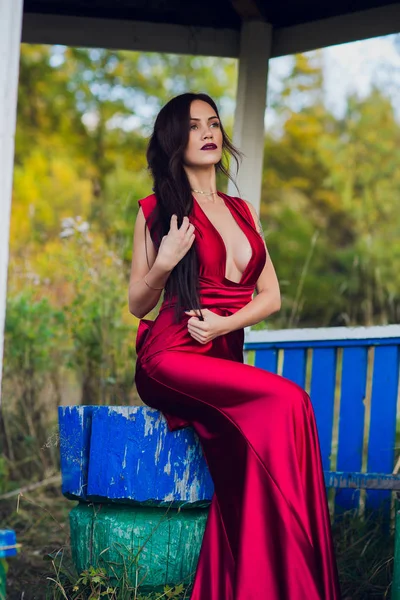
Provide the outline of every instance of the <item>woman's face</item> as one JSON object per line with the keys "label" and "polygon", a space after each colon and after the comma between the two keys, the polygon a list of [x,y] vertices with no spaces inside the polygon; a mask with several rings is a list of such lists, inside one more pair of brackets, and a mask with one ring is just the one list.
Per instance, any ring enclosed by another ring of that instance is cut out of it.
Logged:
{"label": "woman's face", "polygon": [[223,139],[219,119],[213,108],[206,102],[200,100],[196,100],[191,103],[190,112],[190,129],[188,143],[184,155],[184,164],[191,167],[199,167],[216,164],[221,160]]}

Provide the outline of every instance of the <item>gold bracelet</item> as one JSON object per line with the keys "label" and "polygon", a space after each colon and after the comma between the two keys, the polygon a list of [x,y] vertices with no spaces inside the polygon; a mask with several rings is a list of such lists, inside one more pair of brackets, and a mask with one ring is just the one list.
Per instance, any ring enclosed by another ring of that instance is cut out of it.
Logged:
{"label": "gold bracelet", "polygon": [[144,278],[145,285],[146,284],[148,288],[149,286],[149,289],[156,290],[163,290],[164,288],[164,286],[160,288],[156,287],[158,288],[153,287],[148,284],[146,280],[146,275]]}

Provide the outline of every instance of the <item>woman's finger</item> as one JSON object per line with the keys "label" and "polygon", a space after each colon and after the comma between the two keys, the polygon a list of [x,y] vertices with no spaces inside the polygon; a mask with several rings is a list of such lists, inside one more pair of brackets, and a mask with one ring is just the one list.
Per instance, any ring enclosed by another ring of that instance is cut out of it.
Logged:
{"label": "woman's finger", "polygon": [[192,235],[195,229],[195,227],[191,222],[185,233],[186,236],[188,236]]}
{"label": "woman's finger", "polygon": [[202,322],[201,322],[196,319],[192,320],[194,321],[189,321],[187,326],[189,331],[195,332],[199,335],[203,336],[207,335],[208,332],[202,327]]}
{"label": "woman's finger", "polygon": [[189,218],[186,216],[184,216],[180,227],[179,230],[185,233],[190,224]]}
{"label": "woman's finger", "polygon": [[206,340],[197,334],[195,333],[191,333],[191,336],[197,341],[202,344],[205,344],[206,342]]}

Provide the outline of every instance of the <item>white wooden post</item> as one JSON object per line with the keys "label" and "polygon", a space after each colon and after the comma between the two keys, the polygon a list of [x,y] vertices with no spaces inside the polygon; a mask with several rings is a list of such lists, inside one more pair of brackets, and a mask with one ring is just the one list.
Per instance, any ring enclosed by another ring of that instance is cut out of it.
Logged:
{"label": "white wooden post", "polygon": [[1,400],[1,387],[4,333],[7,282],[10,211],[11,205],[14,153],[14,141],[16,118],[18,80],[23,0],[0,0],[0,402]]}
{"label": "white wooden post", "polygon": [[[233,142],[245,155],[237,179],[241,197],[251,202],[259,213],[260,206],[264,144],[264,122],[266,103],[268,67],[268,62],[271,55],[272,37],[272,25],[261,21],[249,21],[243,23],[241,33],[238,85],[233,136]],[[227,194],[237,195],[236,187],[230,181]]]}

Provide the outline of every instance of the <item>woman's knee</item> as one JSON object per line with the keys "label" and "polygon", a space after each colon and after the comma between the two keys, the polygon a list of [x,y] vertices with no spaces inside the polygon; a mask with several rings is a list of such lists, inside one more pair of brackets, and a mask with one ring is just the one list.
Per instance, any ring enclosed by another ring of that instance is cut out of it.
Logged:
{"label": "woman's knee", "polygon": [[279,377],[279,384],[277,387],[277,400],[280,407],[291,411],[289,412],[303,410],[308,407],[310,400],[309,396],[305,390],[294,382],[283,377]]}

